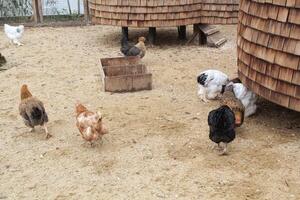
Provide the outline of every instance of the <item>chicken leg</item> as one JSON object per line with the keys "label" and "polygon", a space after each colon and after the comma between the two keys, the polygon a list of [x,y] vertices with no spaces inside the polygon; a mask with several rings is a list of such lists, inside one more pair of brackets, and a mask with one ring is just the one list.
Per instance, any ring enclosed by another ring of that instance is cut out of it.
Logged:
{"label": "chicken leg", "polygon": [[46,134],[45,140],[46,139],[48,139],[53,136],[50,134],[49,134],[48,130],[47,125],[45,122],[43,126]]}
{"label": "chicken leg", "polygon": [[220,153],[219,155],[222,156],[223,155],[227,155],[227,143],[224,143],[224,145],[223,149]]}

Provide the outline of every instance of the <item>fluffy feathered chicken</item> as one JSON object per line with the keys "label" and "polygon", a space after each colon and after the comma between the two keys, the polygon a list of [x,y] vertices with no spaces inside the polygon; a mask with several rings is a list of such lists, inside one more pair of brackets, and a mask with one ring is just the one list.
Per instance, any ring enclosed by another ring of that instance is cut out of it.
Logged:
{"label": "fluffy feathered chicken", "polygon": [[213,110],[209,113],[208,117],[209,133],[209,138],[218,145],[219,149],[221,147],[220,144],[224,144],[224,146],[221,152],[220,151],[220,155],[223,155],[227,153],[227,144],[231,142],[235,139],[235,116],[233,112],[228,106],[224,105],[215,110]]}
{"label": "fluffy feathered chicken", "polygon": [[27,85],[23,84],[21,88],[21,101],[19,105],[19,112],[22,117],[24,122],[26,126],[30,127],[32,133],[34,130],[35,126],[39,126],[37,125],[43,126],[46,134],[46,139],[47,139],[52,136],[49,133],[47,128],[48,116],[45,110],[43,103],[35,97],[33,97],[29,90]]}
{"label": "fluffy feathered chicken", "polygon": [[201,72],[197,78],[197,80],[199,87],[198,94],[202,101],[207,102],[208,102],[208,99],[215,99],[221,94],[223,86],[227,84],[229,81],[228,76],[222,72],[217,70],[208,70]]}
{"label": "fluffy feathered chicken", "polygon": [[221,105],[225,105],[229,107],[233,112],[235,115],[235,126],[238,127],[242,125],[244,120],[245,107],[244,106],[240,100],[235,96],[233,89],[233,84],[228,84],[225,88],[225,90],[220,101]]}
{"label": "fluffy feathered chicken", "polygon": [[23,25],[15,26],[11,26],[7,24],[4,25],[4,30],[6,35],[10,40],[10,42],[19,46],[24,45],[18,40],[20,40],[24,32],[24,27]]}
{"label": "fluffy feathered chicken", "polygon": [[0,67],[6,63],[6,60],[4,56],[0,53]]}
{"label": "fluffy feathered chicken", "polygon": [[103,135],[108,133],[107,129],[103,124],[102,120],[102,116],[100,112],[95,113],[88,110],[86,107],[79,103],[77,103],[76,106],[76,125],[80,132],[83,139],[89,142],[90,142],[91,146],[93,146],[93,143],[99,139],[103,140],[101,139]]}
{"label": "fluffy feathered chicken", "polygon": [[146,52],[146,48],[145,43],[146,39],[143,37],[139,37],[138,42],[136,45],[132,45],[128,43],[128,41],[126,37],[123,37],[121,41],[121,49],[120,49],[122,53],[126,56],[140,56],[138,57],[143,58],[145,56]]}
{"label": "fluffy feathered chicken", "polygon": [[256,112],[257,108],[256,102],[257,100],[257,95],[253,93],[253,92],[249,90],[241,83],[234,83],[233,86],[233,90],[235,95],[243,104],[245,108],[245,117],[248,117],[252,115]]}

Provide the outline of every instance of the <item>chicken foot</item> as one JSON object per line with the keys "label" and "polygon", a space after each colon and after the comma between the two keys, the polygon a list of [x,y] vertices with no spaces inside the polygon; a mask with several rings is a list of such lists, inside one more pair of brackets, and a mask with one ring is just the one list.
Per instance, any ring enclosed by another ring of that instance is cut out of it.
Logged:
{"label": "chicken foot", "polygon": [[220,156],[225,155],[227,155],[227,143],[224,143],[224,147],[223,148],[220,152],[219,154]]}

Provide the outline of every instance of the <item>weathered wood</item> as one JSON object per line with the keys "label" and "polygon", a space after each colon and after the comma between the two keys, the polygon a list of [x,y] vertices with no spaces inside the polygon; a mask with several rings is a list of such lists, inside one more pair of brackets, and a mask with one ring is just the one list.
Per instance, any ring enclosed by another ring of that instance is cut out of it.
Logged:
{"label": "weathered wood", "polygon": [[203,33],[200,29],[199,34],[199,44],[201,45],[205,45],[207,42],[207,37],[204,32]]}
{"label": "weathered wood", "polygon": [[145,65],[139,64],[141,58],[135,57],[118,57],[116,58],[107,58],[101,59],[101,65],[102,65],[101,69],[104,91],[113,92],[126,92],[131,91],[148,90],[152,90],[152,74],[147,73],[147,69]]}
{"label": "weathered wood", "polygon": [[240,6],[238,30],[238,60],[239,76],[244,84],[253,91],[259,95],[273,102],[291,109],[300,111],[299,101],[300,103],[300,24],[299,20],[300,12],[300,3],[297,7],[297,1],[293,0],[282,1],[276,0],[266,2],[255,0],[242,0]]}
{"label": "weathered wood", "polygon": [[178,32],[178,38],[181,40],[186,40],[186,26],[179,26],[178,28],[177,26]]}
{"label": "weathered wood", "polygon": [[[200,0],[166,0],[162,1],[156,0],[123,0],[125,1],[117,0],[88,0],[91,10],[92,22],[98,24],[118,26],[137,27],[170,27],[174,26],[176,27],[200,23],[215,24],[233,24],[237,23],[239,0],[212,0],[208,1]],[[282,16],[283,19],[286,16]]]}
{"label": "weathered wood", "polygon": [[90,19],[89,7],[89,3],[88,0],[83,0],[84,12],[84,16],[86,24],[87,23],[89,23]]}
{"label": "weathered wood", "polygon": [[219,32],[215,32],[215,33],[208,36],[207,36],[206,40],[207,38],[207,42],[208,46],[213,47],[219,47],[223,45],[227,40],[227,39],[223,37],[223,35]]}
{"label": "weathered wood", "polygon": [[149,28],[149,32],[148,39],[150,44],[154,44],[156,40],[156,27],[151,27]]}
{"label": "weathered wood", "polygon": [[37,6],[38,12],[39,22],[42,23],[43,23],[43,17],[42,4],[42,0],[37,0]]}
{"label": "weathered wood", "polygon": [[35,23],[42,23],[43,21],[42,3],[41,0],[32,0],[32,4],[33,18]]}
{"label": "weathered wood", "polygon": [[39,22],[37,8],[37,4],[36,0],[32,0],[32,9],[33,13],[32,17],[33,17],[35,23],[38,23]]}

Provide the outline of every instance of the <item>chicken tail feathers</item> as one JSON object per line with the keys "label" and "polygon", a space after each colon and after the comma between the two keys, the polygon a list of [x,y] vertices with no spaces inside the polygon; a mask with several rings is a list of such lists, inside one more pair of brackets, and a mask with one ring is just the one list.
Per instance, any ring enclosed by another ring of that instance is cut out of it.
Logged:
{"label": "chicken tail feathers", "polygon": [[39,108],[35,107],[34,107],[31,112],[31,116],[34,120],[38,120],[42,118],[43,113]]}
{"label": "chicken tail feathers", "polygon": [[34,107],[31,112],[31,120],[36,123],[33,124],[41,124],[41,125],[48,122],[48,118],[47,114],[44,109],[45,108]]}

